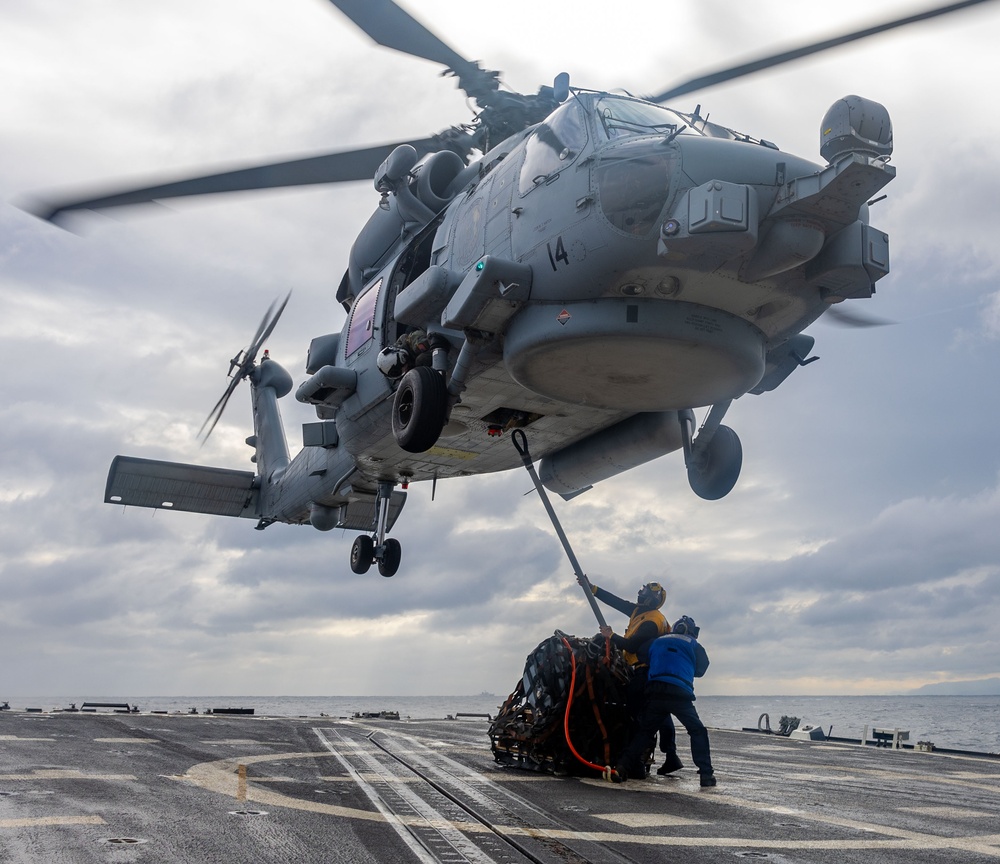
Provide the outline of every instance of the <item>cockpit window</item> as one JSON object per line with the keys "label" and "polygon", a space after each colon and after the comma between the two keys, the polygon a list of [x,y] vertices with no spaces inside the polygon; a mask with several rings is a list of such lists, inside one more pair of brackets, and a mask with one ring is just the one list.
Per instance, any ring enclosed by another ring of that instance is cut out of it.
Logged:
{"label": "cockpit window", "polygon": [[[603,97],[596,101],[596,113],[609,140],[618,140],[623,137],[661,133],[665,135],[681,130],[686,124],[685,120],[673,111],[653,104],[631,99],[612,97]],[[684,133],[694,133],[689,129],[683,129]]]}
{"label": "cockpit window", "polygon": [[582,150],[587,140],[586,128],[581,109],[575,100],[571,100],[560,107],[533,131],[525,146],[525,158],[520,172],[519,191],[522,195],[544,182],[548,178],[572,163]]}
{"label": "cockpit window", "polygon": [[654,228],[669,197],[672,177],[676,171],[676,155],[668,148],[636,142],[636,147],[609,148],[600,159],[596,171],[596,176],[601,210],[614,227],[632,236],[645,236]]}

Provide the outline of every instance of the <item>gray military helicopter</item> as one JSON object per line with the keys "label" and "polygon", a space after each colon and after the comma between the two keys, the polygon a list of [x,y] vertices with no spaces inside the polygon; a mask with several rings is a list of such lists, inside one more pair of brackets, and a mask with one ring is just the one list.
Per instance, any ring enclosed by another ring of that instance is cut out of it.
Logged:
{"label": "gray military helicopter", "polygon": [[[820,165],[700,116],[664,107],[667,100],[851,41],[984,2],[958,2],[691,80],[648,98],[572,87],[565,73],[531,96],[500,89],[499,74],[466,60],[391,0],[332,0],[332,4],[379,44],[443,65],[480,109],[473,122],[427,138],[220,173],[42,206],[35,212],[55,222],[71,211],[104,209],[187,195],[372,179],[381,201],[354,243],[336,298],[348,313],[342,331],[313,338],[296,400],[315,406],[317,421],[303,426],[303,449],[291,458],[277,403],[293,389],[292,376],[263,350],[289,298],[270,307],[249,345],[230,361],[230,383],[201,430],[210,435],[240,381],[249,379],[254,417],[252,472],[117,456],[111,466],[104,498],[109,503],[253,518],[259,530],[277,522],[359,531],[349,555],[352,571],[395,575],[402,559],[400,543],[388,535],[405,503],[408,483],[510,470],[522,463],[521,452],[504,439],[515,430],[541,459],[539,475],[546,488],[569,499],[604,479],[681,449],[692,490],[703,499],[722,499],[736,484],[743,460],[739,437],[721,422],[735,398],[774,390],[797,368],[810,362],[814,339],[801,331],[842,302],[871,297],[889,267],[888,236],[869,224],[868,204],[893,177],[891,121],[884,106],[852,94],[832,105],[820,122]],[[694,409],[710,409],[697,432]]]}

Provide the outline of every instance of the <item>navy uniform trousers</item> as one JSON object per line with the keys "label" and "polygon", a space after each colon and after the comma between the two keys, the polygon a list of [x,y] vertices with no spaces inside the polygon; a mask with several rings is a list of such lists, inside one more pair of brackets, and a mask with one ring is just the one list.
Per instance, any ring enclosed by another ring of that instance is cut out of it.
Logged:
{"label": "navy uniform trousers", "polygon": [[655,745],[656,734],[673,715],[684,726],[690,737],[692,758],[700,774],[707,775],[713,774],[708,733],[698,714],[692,697],[679,695],[679,688],[653,680],[647,685],[645,702],[638,716],[632,736],[621,757],[620,766],[625,769],[629,778],[642,778],[646,773],[641,761],[642,755]]}

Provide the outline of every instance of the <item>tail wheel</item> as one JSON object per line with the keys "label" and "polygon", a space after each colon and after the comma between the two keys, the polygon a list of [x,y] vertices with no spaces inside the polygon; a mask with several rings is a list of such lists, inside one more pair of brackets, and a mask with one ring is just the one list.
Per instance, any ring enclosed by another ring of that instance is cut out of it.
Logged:
{"label": "tail wheel", "polygon": [[401,561],[401,546],[398,540],[394,538],[388,538],[385,542],[380,560],[378,564],[379,573],[384,577],[392,577],[397,571]]}
{"label": "tail wheel", "polygon": [[371,536],[363,534],[357,536],[352,546],[350,560],[350,565],[353,572],[357,574],[362,574],[367,572],[370,568],[374,560],[374,542]]}
{"label": "tail wheel", "polygon": [[407,452],[420,453],[430,449],[438,439],[444,424],[448,394],[443,376],[430,367],[419,366],[412,369],[403,376],[395,393],[392,416],[392,430],[398,445]]}
{"label": "tail wheel", "polygon": [[692,465],[688,470],[688,477],[691,488],[700,497],[707,500],[717,500],[728,494],[735,485],[739,477],[742,465],[742,447],[736,432],[727,426],[721,425],[717,429],[705,450],[700,456],[696,465]]}

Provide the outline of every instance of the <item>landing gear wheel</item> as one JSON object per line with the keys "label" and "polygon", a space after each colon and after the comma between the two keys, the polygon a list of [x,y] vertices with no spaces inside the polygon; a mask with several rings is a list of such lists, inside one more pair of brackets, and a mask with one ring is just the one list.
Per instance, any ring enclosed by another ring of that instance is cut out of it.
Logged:
{"label": "landing gear wheel", "polygon": [[730,492],[739,478],[742,464],[742,446],[736,433],[729,427],[720,425],[708,444],[704,453],[700,455],[697,465],[692,465],[688,470],[688,477],[691,488],[700,497],[706,500],[718,500]]}
{"label": "landing gear wheel", "polygon": [[385,542],[381,558],[378,563],[378,569],[380,574],[384,577],[391,577],[397,572],[401,559],[401,546],[398,540],[389,537]]}
{"label": "landing gear wheel", "polygon": [[447,388],[443,376],[430,367],[418,366],[406,373],[401,380],[394,397],[392,416],[392,430],[398,445],[407,452],[416,453],[425,452],[435,444],[439,437],[444,424],[448,395]]}
{"label": "landing gear wheel", "polygon": [[374,560],[374,542],[371,536],[363,534],[357,536],[352,546],[350,560],[350,565],[353,572],[357,574],[362,574],[367,572],[370,568]]}

